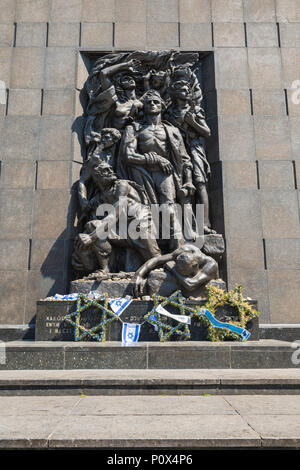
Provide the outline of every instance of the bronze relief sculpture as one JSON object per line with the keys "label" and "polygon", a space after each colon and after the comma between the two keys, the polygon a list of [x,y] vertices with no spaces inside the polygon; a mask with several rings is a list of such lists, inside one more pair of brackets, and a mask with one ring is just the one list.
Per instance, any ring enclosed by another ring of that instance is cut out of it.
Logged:
{"label": "bronze relief sculpture", "polygon": [[[224,239],[211,227],[209,213],[209,192],[210,166],[205,151],[205,139],[210,138],[210,130],[205,119],[199,75],[199,54],[170,51],[138,51],[130,53],[105,54],[96,61],[85,85],[88,100],[85,112],[86,121],[84,131],[85,153],[78,189],[80,211],[79,218],[79,233],[75,240],[72,261],[73,267],[78,277],[86,276],[90,279],[107,279],[111,273],[128,273],[128,279],[135,278],[134,297],[140,297],[146,294],[171,292],[179,288],[188,296],[196,295],[210,280],[218,278],[218,261],[224,250]],[[200,204],[204,220],[199,222],[196,207]]]}

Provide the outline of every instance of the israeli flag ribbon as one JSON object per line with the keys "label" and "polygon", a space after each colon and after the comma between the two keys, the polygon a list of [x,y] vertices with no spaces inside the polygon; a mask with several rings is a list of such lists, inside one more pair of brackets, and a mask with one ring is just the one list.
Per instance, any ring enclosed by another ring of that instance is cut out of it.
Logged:
{"label": "israeli flag ribbon", "polygon": [[199,314],[200,313],[206,316],[206,317],[214,327],[219,328],[224,328],[229,330],[239,335],[245,340],[246,340],[250,337],[251,333],[247,330],[241,327],[228,323],[217,320],[209,310],[202,308],[200,309],[199,310]]}
{"label": "israeli flag ribbon", "polygon": [[132,299],[128,298],[120,298],[122,297],[119,298],[110,300],[109,303],[110,306],[114,313],[118,316],[120,316],[123,312],[129,305],[132,301]]}
{"label": "israeli flag ribbon", "polygon": [[74,293],[72,294],[64,294],[66,295],[55,294],[53,298],[56,300],[77,300],[78,296],[78,293]]}
{"label": "israeli flag ribbon", "polygon": [[123,345],[131,345],[138,342],[139,337],[140,333],[141,324],[129,323],[123,323],[122,330],[122,341]]}
{"label": "israeli flag ribbon", "polygon": [[156,308],[156,312],[157,312],[166,316],[174,319],[179,322],[191,325],[191,319],[189,316],[172,314],[170,313],[160,305]]}

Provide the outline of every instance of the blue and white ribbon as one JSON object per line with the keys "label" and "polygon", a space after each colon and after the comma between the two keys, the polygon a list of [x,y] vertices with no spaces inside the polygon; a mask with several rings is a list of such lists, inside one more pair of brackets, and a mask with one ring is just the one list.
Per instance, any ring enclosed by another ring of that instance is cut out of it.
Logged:
{"label": "blue and white ribbon", "polygon": [[191,325],[191,319],[189,316],[183,315],[172,314],[167,311],[162,305],[160,305],[156,308],[156,312],[157,312],[173,319],[179,322]]}
{"label": "blue and white ribbon", "polygon": [[114,313],[118,316],[120,316],[123,312],[129,305],[132,301],[132,299],[128,298],[120,298],[122,297],[119,298],[110,300],[109,303],[110,306]]}
{"label": "blue and white ribbon", "polygon": [[56,300],[77,300],[78,296],[78,293],[74,293],[73,294],[59,295],[61,294],[56,294],[52,297]]}
{"label": "blue and white ribbon", "polygon": [[241,336],[243,338],[242,339],[246,340],[250,337],[251,333],[247,330],[241,327],[228,323],[217,320],[212,313],[208,310],[204,308],[200,308],[198,312],[200,314],[204,315],[210,322],[214,327],[219,328],[223,328],[228,330]]}
{"label": "blue and white ribbon", "polygon": [[122,332],[122,341],[123,345],[132,345],[138,342],[140,332],[141,324],[129,323],[123,323]]}

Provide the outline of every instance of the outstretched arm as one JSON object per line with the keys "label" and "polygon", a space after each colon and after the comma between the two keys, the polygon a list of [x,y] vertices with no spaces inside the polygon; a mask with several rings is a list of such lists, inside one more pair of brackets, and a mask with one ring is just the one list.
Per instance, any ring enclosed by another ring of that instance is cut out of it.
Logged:
{"label": "outstretched arm", "polygon": [[141,297],[143,293],[143,282],[145,277],[153,270],[159,268],[163,266],[167,263],[175,259],[178,254],[182,251],[181,247],[173,252],[165,255],[159,255],[152,258],[147,261],[138,269],[136,278],[135,291],[135,297]]}
{"label": "outstretched arm", "polygon": [[128,70],[130,72],[134,72],[134,68],[140,63],[137,60],[133,59],[129,61],[124,63],[114,65],[101,70],[100,75],[100,80],[102,88],[103,91],[109,88],[112,84],[111,80],[111,76],[115,74],[124,70]]}

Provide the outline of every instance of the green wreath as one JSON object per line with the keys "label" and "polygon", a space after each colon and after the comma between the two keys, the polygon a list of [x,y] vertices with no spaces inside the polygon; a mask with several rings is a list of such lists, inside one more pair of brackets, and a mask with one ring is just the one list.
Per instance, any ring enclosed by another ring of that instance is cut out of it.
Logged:
{"label": "green wreath", "polygon": [[[243,296],[243,287],[240,285],[236,285],[231,291],[225,291],[215,286],[207,286],[208,295],[208,299],[204,307],[210,311],[214,316],[217,308],[226,305],[237,308],[238,312],[238,321],[227,321],[229,323],[246,329],[247,323],[252,319],[259,316],[260,312],[256,310],[253,306],[249,304]],[[239,335],[222,328],[216,328],[202,317],[208,327],[207,339],[211,341],[240,340]]]}

